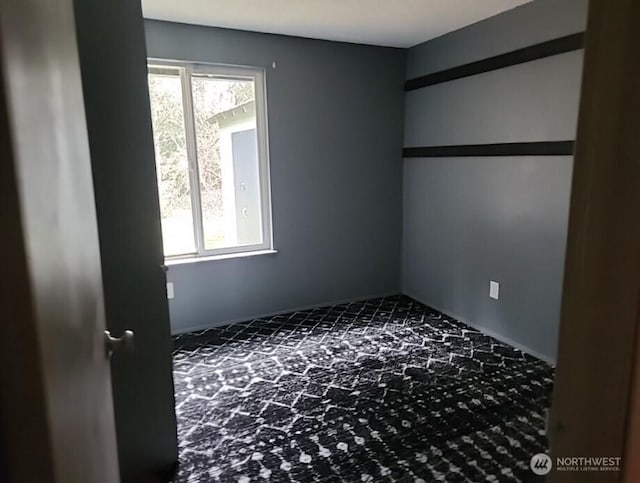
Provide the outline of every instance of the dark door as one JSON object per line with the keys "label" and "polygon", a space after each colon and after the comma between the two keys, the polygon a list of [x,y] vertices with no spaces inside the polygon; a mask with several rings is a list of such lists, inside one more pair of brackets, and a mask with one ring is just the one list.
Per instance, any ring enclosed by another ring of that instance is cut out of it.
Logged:
{"label": "dark door", "polygon": [[117,335],[127,328],[135,332],[135,351],[115,358],[112,363],[114,405],[119,459],[123,482],[158,481],[168,476],[177,460],[177,439],[171,368],[171,342],[162,249],[160,219],[146,69],[146,49],[140,0],[75,0],[76,24],[94,182],[103,277],[107,326]]}

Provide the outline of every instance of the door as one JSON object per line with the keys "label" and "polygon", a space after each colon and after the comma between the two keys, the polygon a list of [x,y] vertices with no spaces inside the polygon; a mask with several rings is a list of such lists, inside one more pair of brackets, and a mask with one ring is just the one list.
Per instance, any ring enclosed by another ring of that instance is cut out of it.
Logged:
{"label": "door", "polygon": [[115,421],[122,482],[168,481],[177,462],[177,442],[171,354],[171,340],[161,233],[159,200],[147,80],[146,48],[140,0],[74,0],[77,36],[96,202],[107,326],[117,336],[127,329],[135,331],[135,351],[113,358],[112,369]]}
{"label": "door", "polygon": [[0,268],[0,400],[3,454],[0,475],[3,481],[26,483],[114,483],[119,481],[109,363],[105,353],[104,331],[105,324],[100,257],[90,162],[71,0],[0,0],[0,219],[1,225],[0,248],[3,258]]}
{"label": "door", "polygon": [[237,230],[237,244],[242,245],[247,245],[262,241],[261,210],[260,203],[260,183],[257,138],[256,128],[231,133],[231,137],[236,210]]}

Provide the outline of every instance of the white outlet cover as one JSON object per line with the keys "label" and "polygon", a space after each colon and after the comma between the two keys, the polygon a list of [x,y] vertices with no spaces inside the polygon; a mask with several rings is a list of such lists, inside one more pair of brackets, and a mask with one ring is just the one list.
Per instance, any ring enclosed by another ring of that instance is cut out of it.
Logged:
{"label": "white outlet cover", "polygon": [[494,281],[490,281],[490,289],[489,294],[490,298],[496,299],[496,301],[499,297],[499,288],[500,284],[499,283]]}
{"label": "white outlet cover", "polygon": [[167,285],[167,298],[169,299],[173,299],[174,297],[174,286],[172,282],[168,282]]}

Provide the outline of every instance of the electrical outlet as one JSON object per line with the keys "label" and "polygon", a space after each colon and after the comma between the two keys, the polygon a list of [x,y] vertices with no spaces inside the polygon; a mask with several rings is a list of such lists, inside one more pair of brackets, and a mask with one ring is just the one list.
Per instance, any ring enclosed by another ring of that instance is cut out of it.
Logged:
{"label": "electrical outlet", "polygon": [[489,294],[490,298],[497,299],[495,300],[499,299],[499,288],[500,284],[499,283],[494,281],[490,281],[490,287]]}
{"label": "electrical outlet", "polygon": [[174,297],[174,286],[173,282],[168,282],[167,285],[167,298],[169,299],[173,299]]}

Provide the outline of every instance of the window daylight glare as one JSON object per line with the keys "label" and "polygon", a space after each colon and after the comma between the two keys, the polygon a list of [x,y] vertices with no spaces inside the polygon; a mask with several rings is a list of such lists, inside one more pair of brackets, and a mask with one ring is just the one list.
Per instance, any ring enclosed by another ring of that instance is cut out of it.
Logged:
{"label": "window daylight glare", "polygon": [[149,85],[165,257],[214,255],[271,249],[271,222],[269,194],[264,76],[261,70],[233,67],[154,63],[149,66]]}

